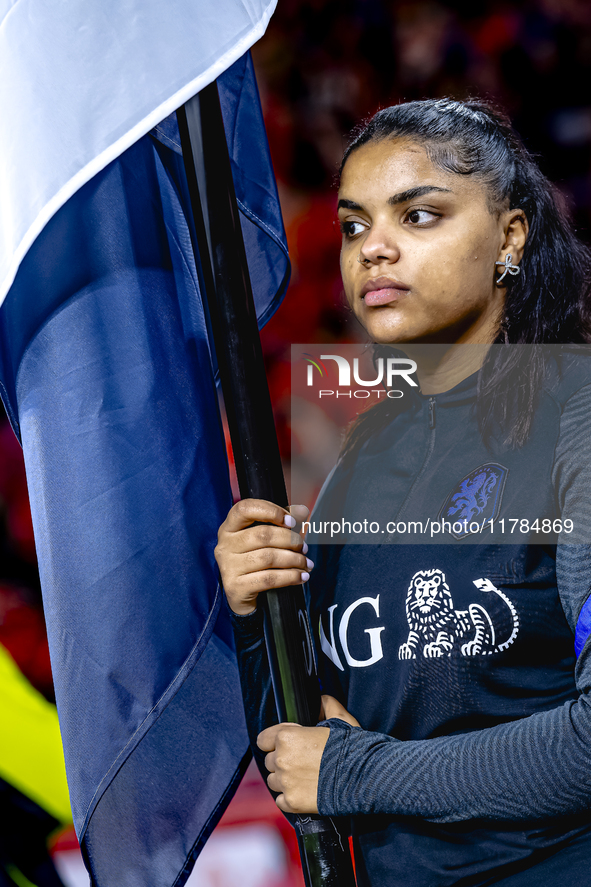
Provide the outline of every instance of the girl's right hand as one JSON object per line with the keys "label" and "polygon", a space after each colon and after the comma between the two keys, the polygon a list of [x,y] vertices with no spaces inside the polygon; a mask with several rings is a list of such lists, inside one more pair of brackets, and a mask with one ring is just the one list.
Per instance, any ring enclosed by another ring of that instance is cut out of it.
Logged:
{"label": "girl's right hand", "polygon": [[[309,515],[306,506],[291,506],[290,512],[268,501],[253,499],[244,499],[234,505],[218,532],[218,543],[214,552],[230,607],[237,614],[244,615],[255,611],[258,593],[271,589],[301,584],[308,580],[313,563],[306,555],[307,546],[299,532],[302,522]],[[260,526],[251,526],[256,522],[262,522]]]}

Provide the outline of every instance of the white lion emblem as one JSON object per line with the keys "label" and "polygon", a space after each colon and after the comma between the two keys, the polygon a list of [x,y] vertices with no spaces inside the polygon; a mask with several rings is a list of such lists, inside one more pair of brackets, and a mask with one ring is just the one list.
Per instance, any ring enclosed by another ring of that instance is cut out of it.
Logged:
{"label": "white lion emblem", "polygon": [[463,656],[487,655],[504,650],[514,642],[519,629],[519,618],[514,606],[508,597],[487,579],[474,580],[474,584],[480,591],[496,593],[508,605],[513,621],[513,629],[509,638],[497,646],[495,628],[487,610],[477,602],[470,604],[468,610],[455,610],[450,590],[443,572],[437,568],[415,573],[410,583],[406,600],[406,610],[409,632],[407,641],[399,646],[398,659],[416,659],[416,649],[422,644],[423,657],[432,658],[450,655],[456,641],[473,632],[473,637],[462,644],[460,649]]}

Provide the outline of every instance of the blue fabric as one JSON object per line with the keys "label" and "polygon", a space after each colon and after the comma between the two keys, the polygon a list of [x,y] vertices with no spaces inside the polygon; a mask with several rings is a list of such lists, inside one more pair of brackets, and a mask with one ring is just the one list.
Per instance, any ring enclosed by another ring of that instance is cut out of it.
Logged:
{"label": "blue fabric", "polygon": [[[217,821],[247,760],[247,738],[231,631],[218,588],[213,551],[217,529],[232,501],[211,359],[185,215],[185,186],[174,115],[128,150],[74,195],[46,226],[25,259],[0,314],[0,376],[6,407],[24,450],[47,619],[53,670],[75,823],[93,885],[100,887],[165,887],[184,884],[194,858]],[[279,303],[289,277],[286,244],[251,64],[245,57],[222,76],[220,88],[259,320],[267,319]]]}
{"label": "blue fabric", "polygon": [[575,653],[578,658],[582,652],[587,640],[591,635],[591,598],[588,598],[581,609],[576,625],[575,632]]}

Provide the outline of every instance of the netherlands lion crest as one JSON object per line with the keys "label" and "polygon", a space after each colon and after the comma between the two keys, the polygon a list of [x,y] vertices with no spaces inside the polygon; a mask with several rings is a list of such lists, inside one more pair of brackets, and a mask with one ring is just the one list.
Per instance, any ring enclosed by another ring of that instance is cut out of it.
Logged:
{"label": "netherlands lion crest", "polygon": [[446,499],[438,515],[438,520],[446,520],[456,526],[463,524],[465,528],[463,532],[457,533],[452,528],[452,534],[455,538],[459,539],[470,534],[467,525],[476,522],[482,528],[487,521],[496,518],[499,512],[505,484],[508,473],[508,469],[498,463],[490,462],[481,465],[468,474],[459,482]]}
{"label": "netherlands lion crest", "polygon": [[488,611],[480,603],[470,603],[468,610],[454,610],[451,592],[444,573],[439,568],[416,572],[410,582],[406,599],[406,612],[409,629],[408,640],[399,647],[398,659],[416,659],[418,650],[422,649],[422,655],[427,658],[449,656],[456,645],[465,638],[468,638],[460,646],[461,656],[487,655],[507,649],[515,640],[519,630],[519,619],[516,609],[506,594],[497,588],[487,579],[474,580],[474,584],[481,592],[497,594],[508,607],[512,618],[512,632],[507,640],[497,643],[496,629]]}

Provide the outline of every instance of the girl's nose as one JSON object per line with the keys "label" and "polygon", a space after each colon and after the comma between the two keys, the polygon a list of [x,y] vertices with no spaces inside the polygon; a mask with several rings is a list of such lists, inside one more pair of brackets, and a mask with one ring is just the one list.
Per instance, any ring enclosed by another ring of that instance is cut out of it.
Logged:
{"label": "girl's nose", "polygon": [[383,262],[393,263],[398,261],[400,257],[400,250],[392,229],[388,226],[383,225],[379,227],[373,227],[367,234],[362,244],[359,255],[359,260],[367,266],[371,263],[377,265]]}

